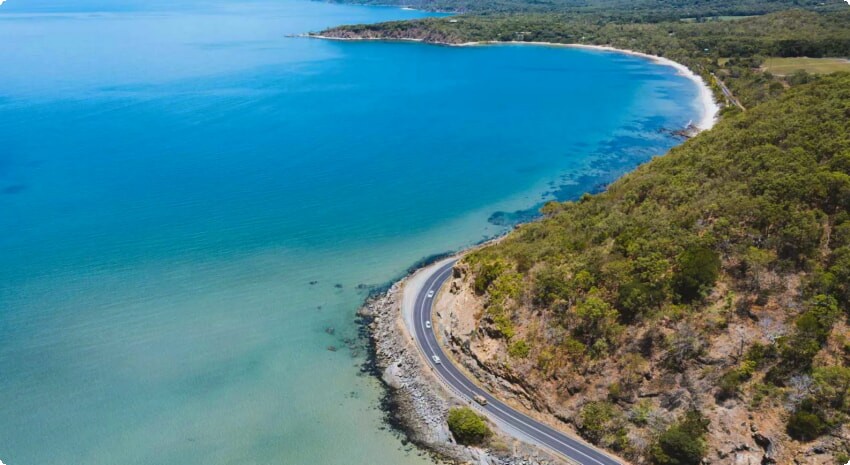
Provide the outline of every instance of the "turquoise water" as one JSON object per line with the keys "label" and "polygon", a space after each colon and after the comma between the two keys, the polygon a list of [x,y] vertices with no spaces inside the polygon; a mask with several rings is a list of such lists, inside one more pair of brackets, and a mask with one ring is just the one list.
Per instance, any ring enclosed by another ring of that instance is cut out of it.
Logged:
{"label": "turquoise water", "polygon": [[354,313],[371,286],[387,283],[423,257],[469,245],[503,231],[546,199],[574,197],[601,185],[678,142],[660,130],[680,128],[698,115],[695,86],[670,69],[625,55],[553,48],[509,46],[453,48],[413,44],[335,42],[286,37],[338,24],[418,17],[424,13],[289,0],[244,2],[204,1],[9,0],[0,7],[0,179],[0,459],[9,465],[228,464],[406,465],[428,463],[384,426],[379,408],[380,385],[359,370],[366,356],[358,344]]}

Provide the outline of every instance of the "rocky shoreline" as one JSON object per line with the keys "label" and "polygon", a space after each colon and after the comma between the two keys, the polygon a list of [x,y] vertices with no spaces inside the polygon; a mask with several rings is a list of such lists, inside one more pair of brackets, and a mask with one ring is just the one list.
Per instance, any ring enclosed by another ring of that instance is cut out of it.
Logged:
{"label": "rocky shoreline", "polygon": [[502,433],[492,424],[496,435],[487,448],[470,447],[457,444],[453,439],[446,422],[449,408],[464,403],[450,394],[437,378],[433,376],[404,325],[401,309],[406,278],[393,284],[389,289],[368,299],[357,313],[369,340],[370,351],[365,370],[379,378],[387,390],[381,406],[386,414],[388,424],[415,445],[432,453],[435,461],[443,463],[472,463],[480,465],[547,465],[564,463],[536,447],[517,441]]}

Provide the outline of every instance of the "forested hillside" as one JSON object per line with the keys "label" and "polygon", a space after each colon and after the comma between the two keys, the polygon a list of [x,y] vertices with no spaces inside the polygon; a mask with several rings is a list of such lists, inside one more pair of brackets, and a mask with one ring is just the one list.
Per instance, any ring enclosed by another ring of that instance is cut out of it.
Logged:
{"label": "forested hillside", "polygon": [[794,88],[779,98],[722,121],[717,127],[639,168],[598,195],[586,195],[580,201],[546,205],[544,220],[521,226],[500,243],[470,254],[459,267],[469,291],[481,297],[482,310],[472,345],[491,338],[503,346],[501,354],[481,361],[510,379],[523,379],[526,387],[575,424],[588,439],[634,459],[659,463],[697,463],[707,453],[713,459],[723,452],[724,431],[736,426],[725,422],[739,418],[774,445],[781,464],[806,454],[805,442],[817,440],[840,462],[850,453],[846,423],[850,412],[850,342],[847,322],[850,311],[850,74],[839,74]]}
{"label": "forested hillside", "polygon": [[385,5],[399,5],[434,11],[481,13],[530,12],[546,12],[591,13],[609,18],[617,17],[630,18],[634,21],[725,16],[759,15],[791,8],[801,8],[819,11],[835,11],[843,5],[842,0],[635,0],[539,0],[535,1],[517,0],[353,0],[354,3]]}

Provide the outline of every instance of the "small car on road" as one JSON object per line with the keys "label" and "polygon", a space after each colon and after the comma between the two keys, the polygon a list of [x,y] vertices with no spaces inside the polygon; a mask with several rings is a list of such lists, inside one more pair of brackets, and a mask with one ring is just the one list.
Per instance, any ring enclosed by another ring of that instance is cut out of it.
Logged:
{"label": "small car on road", "polygon": [[426,321],[425,323],[425,327],[430,329],[432,326],[430,321]]}
{"label": "small car on road", "polygon": [[441,364],[441,359],[436,355],[432,355],[432,359],[435,364]]}
{"label": "small car on road", "polygon": [[488,404],[488,402],[486,398],[480,395],[474,395],[473,398],[474,401],[483,406]]}
{"label": "small car on road", "polygon": [[427,298],[433,298],[435,292],[432,290],[430,290],[427,294]]}

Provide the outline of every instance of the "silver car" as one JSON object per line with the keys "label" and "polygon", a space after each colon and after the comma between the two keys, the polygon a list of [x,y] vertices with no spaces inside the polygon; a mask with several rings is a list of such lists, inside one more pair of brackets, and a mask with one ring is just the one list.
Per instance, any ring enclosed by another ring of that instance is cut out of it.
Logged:
{"label": "silver car", "polygon": [[432,355],[432,359],[435,364],[441,364],[441,359],[436,355]]}

